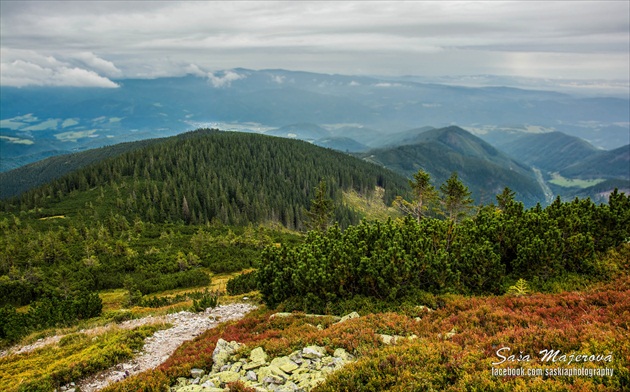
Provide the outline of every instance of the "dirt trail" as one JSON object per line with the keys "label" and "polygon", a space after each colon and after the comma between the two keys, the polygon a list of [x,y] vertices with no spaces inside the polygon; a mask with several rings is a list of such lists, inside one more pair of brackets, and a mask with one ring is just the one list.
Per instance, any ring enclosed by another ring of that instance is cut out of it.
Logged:
{"label": "dirt trail", "polygon": [[152,336],[146,339],[142,352],[136,357],[90,377],[77,384],[82,392],[92,392],[97,391],[112,383],[122,380],[130,376],[156,367],[165,361],[182,343],[195,337],[225,321],[239,319],[256,307],[249,304],[238,303],[227,305],[220,305],[201,313],[191,313],[186,311],[159,317],[150,317],[146,319],[153,319],[143,323],[166,322],[172,324],[171,328],[158,331]]}
{"label": "dirt trail", "polygon": [[[236,303],[227,305],[220,305],[214,308],[210,308],[201,313],[193,313],[185,311],[161,316],[150,316],[86,330],[78,331],[90,335],[98,335],[112,328],[132,329],[146,324],[163,323],[173,324],[171,328],[158,331],[152,336],[146,339],[142,351],[134,358],[128,361],[120,363],[108,369],[81,381],[76,384],[84,392],[92,392],[97,391],[111,384],[124,379],[130,376],[156,367],[165,361],[182,343],[195,337],[225,321],[239,319],[256,307],[252,305],[243,303]],[[0,353],[0,357],[10,354],[22,354],[59,342],[64,335],[56,335],[39,340],[31,345],[23,346],[16,346]],[[67,390],[73,390],[69,385]]]}

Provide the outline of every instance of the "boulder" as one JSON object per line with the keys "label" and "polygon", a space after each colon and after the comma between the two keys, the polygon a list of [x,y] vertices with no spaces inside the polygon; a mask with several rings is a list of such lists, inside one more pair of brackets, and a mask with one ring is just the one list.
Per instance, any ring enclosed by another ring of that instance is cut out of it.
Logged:
{"label": "boulder", "polygon": [[341,323],[354,318],[358,318],[361,316],[356,312],[352,312],[342,317],[338,322],[339,323]]}
{"label": "boulder", "polygon": [[301,354],[303,358],[312,359],[318,359],[324,356],[326,352],[324,347],[317,346],[315,345],[311,345],[313,346],[308,346],[302,349],[302,353]]}
{"label": "boulder", "polygon": [[216,372],[220,371],[223,366],[227,364],[229,358],[234,352],[240,348],[241,344],[233,341],[232,342],[228,342],[222,339],[219,339],[213,352],[212,356],[213,362],[212,371]]}
{"label": "boulder", "polygon": [[249,357],[251,362],[260,362],[265,363],[267,360],[267,355],[262,347],[255,347],[251,352]]}
{"label": "boulder", "polygon": [[286,357],[280,357],[276,358],[271,361],[271,365],[275,366],[282,370],[282,371],[286,373],[290,373],[295,370],[299,368],[299,365],[297,364],[288,357],[284,356]]}

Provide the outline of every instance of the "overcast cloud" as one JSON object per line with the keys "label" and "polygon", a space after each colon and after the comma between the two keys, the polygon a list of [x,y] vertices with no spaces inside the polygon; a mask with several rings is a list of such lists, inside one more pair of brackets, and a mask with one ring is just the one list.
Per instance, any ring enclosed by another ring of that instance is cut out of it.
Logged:
{"label": "overcast cloud", "polygon": [[1,63],[0,84],[13,86],[56,85],[116,87],[116,78],[174,76],[188,73],[207,77],[215,87],[225,87],[240,77],[236,72],[215,72],[240,67],[255,69],[276,68],[331,73],[371,75],[462,75],[491,74],[549,78],[608,79],[628,80],[630,71],[630,1],[439,2],[435,1],[418,2],[217,2],[27,1],[1,1],[0,11]]}

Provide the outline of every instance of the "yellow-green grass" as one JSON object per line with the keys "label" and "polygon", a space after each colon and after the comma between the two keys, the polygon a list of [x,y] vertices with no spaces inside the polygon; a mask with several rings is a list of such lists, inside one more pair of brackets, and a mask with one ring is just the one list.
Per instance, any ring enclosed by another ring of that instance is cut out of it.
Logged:
{"label": "yellow-green grass", "polygon": [[122,361],[130,358],[143,346],[145,338],[152,335],[155,331],[169,327],[167,323],[142,326],[132,330],[127,330],[115,328],[95,337],[81,333],[68,335],[61,339],[58,345],[51,345],[26,354],[10,355],[0,359],[0,390],[8,392],[37,391],[47,391],[88,376]]}
{"label": "yellow-green grass", "polygon": [[[127,309],[125,304],[128,298],[128,292],[123,289],[101,291],[99,295],[103,303],[103,310],[104,318],[108,320],[113,316],[115,319],[115,313],[119,313],[125,310],[129,310],[130,313],[127,318],[137,318],[152,315],[158,315],[170,313],[188,309],[192,304],[192,300],[188,300],[165,306],[158,308],[150,308],[137,306]],[[203,269],[212,276],[210,285],[169,290],[149,295],[149,297],[155,297],[162,298],[188,294],[205,290],[216,292],[220,294],[219,303],[222,304],[231,303],[240,301],[246,294],[242,295],[230,296],[226,293],[227,282],[232,278],[242,273],[251,271],[251,269],[238,272],[218,274],[214,275],[207,269]],[[260,298],[253,292],[250,298]]]}
{"label": "yellow-green grass", "polygon": [[395,218],[400,216],[400,212],[393,207],[386,205],[383,200],[384,193],[384,189],[377,187],[373,195],[368,197],[359,194],[353,190],[347,192],[343,192],[343,199],[344,203],[360,212],[368,219],[386,220],[389,218]]}
{"label": "yellow-green grass", "polygon": [[551,173],[552,178],[549,182],[555,185],[563,187],[581,188],[585,188],[593,186],[605,181],[605,179],[590,179],[592,180],[574,179],[566,178],[562,176],[558,173]]}

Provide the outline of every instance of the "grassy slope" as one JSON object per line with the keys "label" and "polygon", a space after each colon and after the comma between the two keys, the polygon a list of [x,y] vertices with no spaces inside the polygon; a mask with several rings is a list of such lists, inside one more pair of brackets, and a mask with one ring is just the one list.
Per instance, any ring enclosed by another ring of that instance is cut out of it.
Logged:
{"label": "grassy slope", "polygon": [[94,337],[81,333],[69,334],[61,340],[58,345],[51,345],[39,350],[25,354],[7,356],[0,359],[0,386],[0,390],[8,392],[27,391],[47,391],[105,369],[133,356],[133,352],[141,348],[146,337],[150,336],[156,331],[167,327],[166,324],[147,325],[130,330],[122,330],[114,329],[98,336]]}

